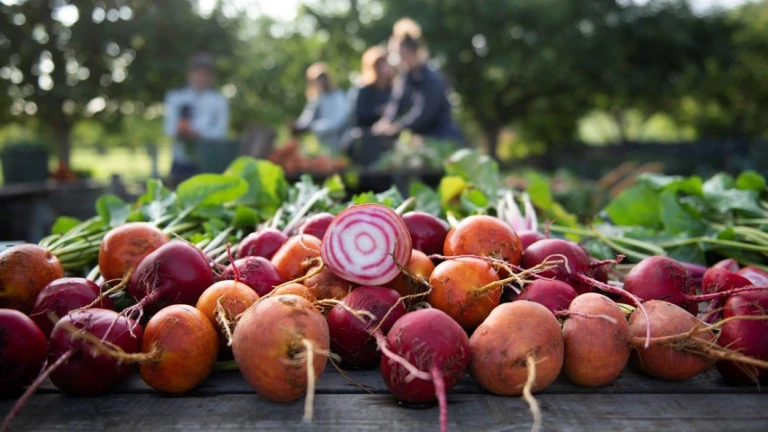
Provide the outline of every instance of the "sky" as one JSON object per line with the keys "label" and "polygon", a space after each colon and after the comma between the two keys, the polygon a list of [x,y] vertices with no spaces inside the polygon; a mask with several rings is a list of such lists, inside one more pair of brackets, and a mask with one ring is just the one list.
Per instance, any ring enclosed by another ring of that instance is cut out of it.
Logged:
{"label": "sky", "polygon": [[[277,19],[286,20],[291,20],[295,18],[299,6],[303,0],[227,0],[242,8],[251,10],[256,14],[262,13]],[[693,9],[699,12],[704,12],[714,7],[721,8],[729,8],[743,4],[751,0],[690,0]],[[201,11],[210,10],[218,0],[199,0]],[[624,0],[628,2],[634,2],[640,4],[646,3],[649,0]]]}

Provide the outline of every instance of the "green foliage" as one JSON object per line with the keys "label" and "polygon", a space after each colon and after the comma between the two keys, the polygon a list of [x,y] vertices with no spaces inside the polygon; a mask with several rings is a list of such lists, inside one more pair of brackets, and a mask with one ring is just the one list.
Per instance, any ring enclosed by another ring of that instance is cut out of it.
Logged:
{"label": "green foliage", "polygon": [[185,181],[178,185],[176,193],[179,205],[181,209],[191,208],[199,206],[220,206],[228,202],[237,200],[249,192],[249,183],[241,178],[230,175],[208,174],[199,174]]}

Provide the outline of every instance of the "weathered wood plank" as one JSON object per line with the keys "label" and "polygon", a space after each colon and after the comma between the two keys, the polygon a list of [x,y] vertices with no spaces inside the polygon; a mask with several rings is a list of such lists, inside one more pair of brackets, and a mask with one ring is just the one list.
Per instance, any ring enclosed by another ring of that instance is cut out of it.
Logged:
{"label": "weathered wood plank", "polygon": [[[684,382],[672,382],[651,378],[628,369],[610,386],[599,388],[586,388],[573,385],[563,376],[541,393],[546,394],[652,394],[672,393],[689,394],[718,394],[757,393],[758,389],[753,386],[734,387],[723,384],[717,372],[713,370]],[[253,392],[238,372],[223,372],[214,374],[191,393],[192,395],[249,394]],[[317,383],[317,394],[362,394],[366,392],[343,377],[333,368],[329,366]],[[369,389],[374,394],[389,394],[378,370],[345,372],[352,378]],[[114,389],[111,393],[120,394],[145,394],[155,392],[145,385],[138,375],[134,375]],[[487,394],[469,375],[452,390],[453,394]],[[47,383],[40,392],[45,393],[58,393],[51,383]]]}
{"label": "weathered wood plank", "polygon": [[[226,395],[174,398],[159,396],[114,395],[100,398],[67,398],[60,395],[37,395],[13,423],[13,431],[86,431],[101,430],[116,431],[224,430],[231,431],[246,430],[401,431],[436,431],[438,427],[438,413],[436,408],[416,410],[397,407],[392,398],[384,395],[318,395],[315,401],[315,417],[312,425],[300,424],[304,400],[286,404],[269,403],[255,395]],[[763,432],[768,429],[768,397],[757,394],[729,395],[607,395],[603,394],[571,395],[548,394],[537,397],[543,412],[545,430],[571,431],[636,430],[716,431],[731,430]],[[450,431],[529,431],[531,419],[526,403],[518,398],[505,398],[486,395],[450,395],[449,427]],[[0,410],[6,411],[11,403],[3,400]]]}

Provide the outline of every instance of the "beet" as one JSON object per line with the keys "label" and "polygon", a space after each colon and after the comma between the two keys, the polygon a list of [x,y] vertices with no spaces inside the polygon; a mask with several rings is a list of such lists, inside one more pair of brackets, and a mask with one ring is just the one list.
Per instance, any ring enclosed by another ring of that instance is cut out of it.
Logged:
{"label": "beet", "polygon": [[[266,258],[250,256],[248,257],[239,259],[234,262],[234,266],[236,266],[240,276],[239,280],[254,290],[260,296],[264,296],[273,290],[275,286],[279,285],[284,282],[274,265]],[[235,280],[236,273],[231,263],[222,273],[220,277],[221,280]]]}
{"label": "beet", "polygon": [[334,218],[334,215],[327,213],[318,213],[304,220],[297,230],[297,234],[306,234],[311,235],[321,240]]}
{"label": "beet", "polygon": [[751,281],[755,286],[764,287],[768,287],[768,273],[758,268],[754,267],[744,267],[736,273]]}
{"label": "beet", "polygon": [[122,279],[126,273],[135,269],[144,257],[169,241],[168,236],[153,224],[142,222],[129,222],[110,230],[101,241],[98,257],[99,270],[106,280]]}
{"label": "beet", "polygon": [[0,396],[20,392],[35,379],[42,367],[47,355],[47,341],[44,334],[29,317],[18,311],[10,309],[0,309]]}
{"label": "beet", "polygon": [[520,239],[513,229],[505,222],[497,218],[483,215],[476,215],[465,218],[454,228],[450,232],[445,241],[443,249],[446,256],[474,255],[495,258],[514,265],[519,265],[523,251],[523,247]]}
{"label": "beet", "polygon": [[[760,360],[768,361],[768,320],[734,320],[723,324],[717,341],[719,345]],[[727,319],[736,316],[759,316],[768,314],[768,290],[762,290],[739,293],[732,296],[725,302],[723,318]],[[768,383],[768,369],[757,369],[753,367],[728,361],[719,361],[715,365],[726,382],[740,384]]]}
{"label": "beet", "polygon": [[111,310],[93,308],[72,313],[62,318],[51,333],[48,352],[49,365],[53,363],[68,352],[72,351],[71,358],[51,373],[50,377],[53,384],[67,394],[80,395],[94,395],[101,394],[126,377],[135,369],[135,365],[125,363],[107,355],[95,353],[93,343],[74,338],[70,326],[115,345],[127,353],[137,353],[141,350],[142,330],[137,323]]}
{"label": "beet", "polygon": [[522,254],[522,268],[529,269],[545,262],[555,262],[563,259],[567,262],[561,263],[550,269],[537,273],[541,277],[549,279],[557,279],[570,285],[580,294],[592,291],[593,287],[577,278],[577,274],[590,275],[592,269],[590,256],[578,244],[560,239],[544,239],[533,244]]}
{"label": "beet", "polygon": [[238,257],[242,258],[251,256],[264,258],[270,260],[280,248],[289,238],[280,231],[273,228],[266,228],[257,232],[249,234],[241,242],[238,249]]}
{"label": "beet", "polygon": [[737,260],[732,258],[728,258],[720,261],[710,267],[712,268],[716,268],[728,270],[732,272],[738,272],[740,268],[739,264]]}
{"label": "beet", "polygon": [[115,309],[112,302],[107,296],[98,301],[100,289],[97,284],[84,278],[61,278],[50,283],[42,290],[38,296],[30,316],[47,337],[55,326],[48,313],[52,313],[59,319],[72,311],[94,304],[94,307],[106,309]]}
{"label": "beet", "polygon": [[[395,322],[408,311],[402,303],[397,304],[400,297],[397,291],[388,288],[363,286],[355,289],[342,300],[346,308],[338,304],[332,308],[327,318],[330,334],[331,351],[341,356],[342,361],[348,365],[356,367],[370,367],[379,363],[381,355],[375,339],[370,332],[376,328],[386,334]],[[377,318],[364,317],[365,322],[353,314],[349,309],[370,312]],[[382,319],[394,307],[383,323],[379,325]]]}
{"label": "beet", "polygon": [[128,289],[130,294],[140,302],[132,308],[143,309],[150,313],[154,313],[171,304],[186,304],[194,306],[202,293],[215,282],[208,260],[202,252],[194,246],[184,241],[172,241],[162,246],[144,258],[132,275]]}
{"label": "beet", "polygon": [[444,242],[449,229],[448,224],[440,219],[430,214],[423,212],[414,211],[404,214],[402,218],[410,233],[413,249],[419,250],[427,255],[438,254],[442,254]]}
{"label": "beet", "polygon": [[520,238],[522,245],[523,251],[527,249],[531,245],[539,241],[547,239],[541,232],[535,231],[525,230],[527,231],[518,231],[517,233]]}
{"label": "beet", "polygon": [[698,303],[690,298],[695,294],[695,287],[693,281],[684,266],[672,259],[660,256],[653,256],[643,260],[632,269],[627,275],[624,282],[624,289],[645,301],[654,300],[662,300],[680,306],[695,316],[698,309]]}
{"label": "beet", "polygon": [[60,261],[49,251],[37,245],[31,244],[22,244],[0,251],[0,308],[8,308],[15,309],[27,314],[32,310],[37,296],[47,284],[64,276],[64,271]]}
{"label": "beet", "polygon": [[526,285],[523,290],[515,299],[515,301],[526,300],[541,304],[554,313],[568,309],[571,303],[578,295],[576,291],[569,285],[563,282],[556,280],[538,279]]}
{"label": "beet", "polygon": [[[462,379],[470,362],[470,350],[468,337],[462,328],[445,313],[436,309],[421,309],[404,315],[394,324],[385,338],[381,338],[379,342],[384,354],[381,359],[381,374],[389,390],[402,402],[413,404],[425,404],[438,399],[440,406],[440,422],[442,431],[447,430],[447,403],[445,394]],[[403,360],[419,371],[419,376],[409,380],[411,373],[398,359]]]}

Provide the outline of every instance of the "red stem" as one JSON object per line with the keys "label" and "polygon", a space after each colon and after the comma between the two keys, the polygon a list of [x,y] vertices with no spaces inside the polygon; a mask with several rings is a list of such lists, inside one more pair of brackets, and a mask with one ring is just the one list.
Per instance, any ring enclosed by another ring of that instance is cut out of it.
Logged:
{"label": "red stem", "polygon": [[746,286],[748,287],[735,288],[730,290],[719,292],[707,294],[685,296],[688,300],[697,302],[706,301],[728,297],[741,292],[763,290],[768,289],[768,287],[764,287]]}
{"label": "red stem", "polygon": [[448,432],[448,414],[446,390],[442,374],[440,370],[437,366],[433,366],[430,371],[435,391],[439,406],[439,410],[440,432]]}
{"label": "red stem", "polygon": [[623,289],[618,288],[598,281],[579,273],[576,273],[572,275],[578,280],[586,283],[594,287],[606,292],[622,296],[630,299],[643,314],[646,320],[646,341],[644,347],[649,349],[651,340],[651,325],[650,318],[642,303],[641,299]]}
{"label": "red stem", "polygon": [[233,256],[231,252],[231,244],[229,243],[228,242],[226,247],[228,258],[232,267],[233,267],[233,271],[235,275],[235,279],[234,280],[236,284],[241,281],[240,280],[240,274],[239,270],[235,264],[235,261]]}
{"label": "red stem", "polygon": [[603,267],[604,266],[613,264],[617,265],[621,263],[624,259],[624,255],[623,254],[619,254],[615,259],[609,259],[600,261],[596,261],[590,264],[590,267],[593,268]]}
{"label": "red stem", "polygon": [[74,353],[75,349],[70,349],[70,350],[61,355],[52,365],[43,371],[27,389],[17,401],[4,419],[2,424],[0,427],[0,432],[6,432],[12,421],[20,412],[34,393],[50,375],[53,372],[59,367],[68,361]]}

